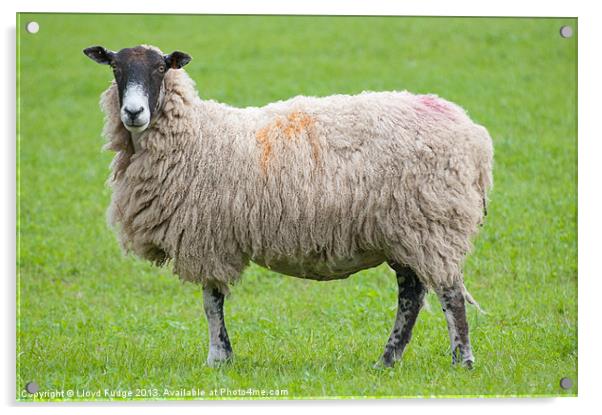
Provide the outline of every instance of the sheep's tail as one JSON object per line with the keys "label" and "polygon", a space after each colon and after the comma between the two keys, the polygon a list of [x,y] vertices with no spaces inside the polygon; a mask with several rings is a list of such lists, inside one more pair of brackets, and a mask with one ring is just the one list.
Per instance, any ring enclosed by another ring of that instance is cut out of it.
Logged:
{"label": "sheep's tail", "polygon": [[473,298],[466,288],[464,284],[462,284],[462,293],[465,300],[467,302],[472,305],[476,307],[479,312],[483,314],[487,314],[481,307],[477,301]]}
{"label": "sheep's tail", "polygon": [[482,215],[480,223],[482,227],[484,220],[488,213],[487,204],[488,204],[487,195],[493,184],[492,170],[493,158],[493,147],[491,138],[488,132],[484,127],[477,125],[477,141],[478,145],[475,146],[475,156],[477,172],[478,176],[475,182],[476,187],[481,197],[482,203]]}
{"label": "sheep's tail", "polygon": [[489,190],[492,186],[491,170],[491,165],[489,164],[481,171],[480,176],[478,182],[478,190],[481,196],[482,204],[482,215],[480,223],[480,226],[483,226],[484,220],[488,213],[488,206],[487,194]]}
{"label": "sheep's tail", "polygon": [[484,193],[482,198],[483,208],[483,216],[486,217],[488,213],[487,208],[487,200],[485,195]]}

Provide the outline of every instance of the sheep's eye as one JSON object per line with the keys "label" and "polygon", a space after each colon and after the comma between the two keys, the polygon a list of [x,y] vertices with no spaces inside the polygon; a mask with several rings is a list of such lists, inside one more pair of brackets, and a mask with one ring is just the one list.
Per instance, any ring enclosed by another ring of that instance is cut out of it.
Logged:
{"label": "sheep's eye", "polygon": [[162,73],[165,71],[165,67],[166,66],[162,65],[158,67],[158,70],[161,74]]}

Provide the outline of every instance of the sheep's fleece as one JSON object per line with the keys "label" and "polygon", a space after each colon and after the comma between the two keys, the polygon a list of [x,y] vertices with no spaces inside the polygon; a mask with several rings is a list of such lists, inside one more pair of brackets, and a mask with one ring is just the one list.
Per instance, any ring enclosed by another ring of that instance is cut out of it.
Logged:
{"label": "sheep's fleece", "polygon": [[165,99],[149,128],[139,138],[139,150],[135,152],[130,134],[120,121],[118,92],[115,82],[101,96],[101,106],[106,115],[104,133],[109,142],[105,148],[116,152],[109,184],[113,191],[108,217],[124,249],[159,264],[173,259],[175,273],[185,280],[216,287],[225,294],[250,260],[284,274],[319,280],[343,278],[357,271],[389,260],[410,266],[428,288],[443,287],[462,279],[462,263],[483,218],[487,191],[492,182],[492,143],[486,129],[472,122],[461,108],[434,95],[416,95],[406,92],[365,92],[355,96],[335,95],[322,98],[300,96],[258,108],[236,108],[216,102],[199,99],[194,83],[182,69],[168,71],[164,79]]}

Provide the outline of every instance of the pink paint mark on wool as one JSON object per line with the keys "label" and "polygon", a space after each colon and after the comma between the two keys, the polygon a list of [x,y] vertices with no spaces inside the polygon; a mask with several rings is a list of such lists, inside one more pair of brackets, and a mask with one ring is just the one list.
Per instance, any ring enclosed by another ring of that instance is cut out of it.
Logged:
{"label": "pink paint mark on wool", "polygon": [[451,119],[455,119],[455,113],[454,109],[450,104],[434,95],[418,95],[417,99],[421,105],[416,109],[420,113],[435,113],[440,114],[446,116]]}
{"label": "pink paint mark on wool", "polygon": [[445,102],[432,95],[421,95],[419,99],[420,99],[421,103],[428,107],[434,111],[439,112],[445,112],[449,111],[449,107],[447,106]]}

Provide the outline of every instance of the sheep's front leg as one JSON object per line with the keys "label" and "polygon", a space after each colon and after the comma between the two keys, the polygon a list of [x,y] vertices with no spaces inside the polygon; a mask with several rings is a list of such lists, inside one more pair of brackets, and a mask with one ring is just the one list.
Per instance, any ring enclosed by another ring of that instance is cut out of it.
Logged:
{"label": "sheep's front leg", "polygon": [[412,331],[423,303],[424,296],[426,291],[424,286],[413,271],[409,267],[401,266],[395,263],[389,265],[395,270],[398,284],[398,307],[396,319],[393,329],[384,351],[381,361],[384,366],[393,367],[396,360],[400,359],[406,346],[410,342]]}
{"label": "sheep's front leg", "polygon": [[212,367],[218,366],[232,358],[232,350],[226,329],[224,318],[224,313],[223,309],[224,303],[224,295],[218,289],[210,287],[204,287],[203,292],[204,308],[208,323],[208,327],[210,340],[209,351],[207,359],[207,364]]}
{"label": "sheep's front leg", "polygon": [[471,370],[475,360],[471,348],[469,337],[469,329],[466,316],[465,301],[463,291],[463,284],[460,280],[450,287],[437,289],[436,291],[446,317],[450,340],[453,364],[461,363]]}

